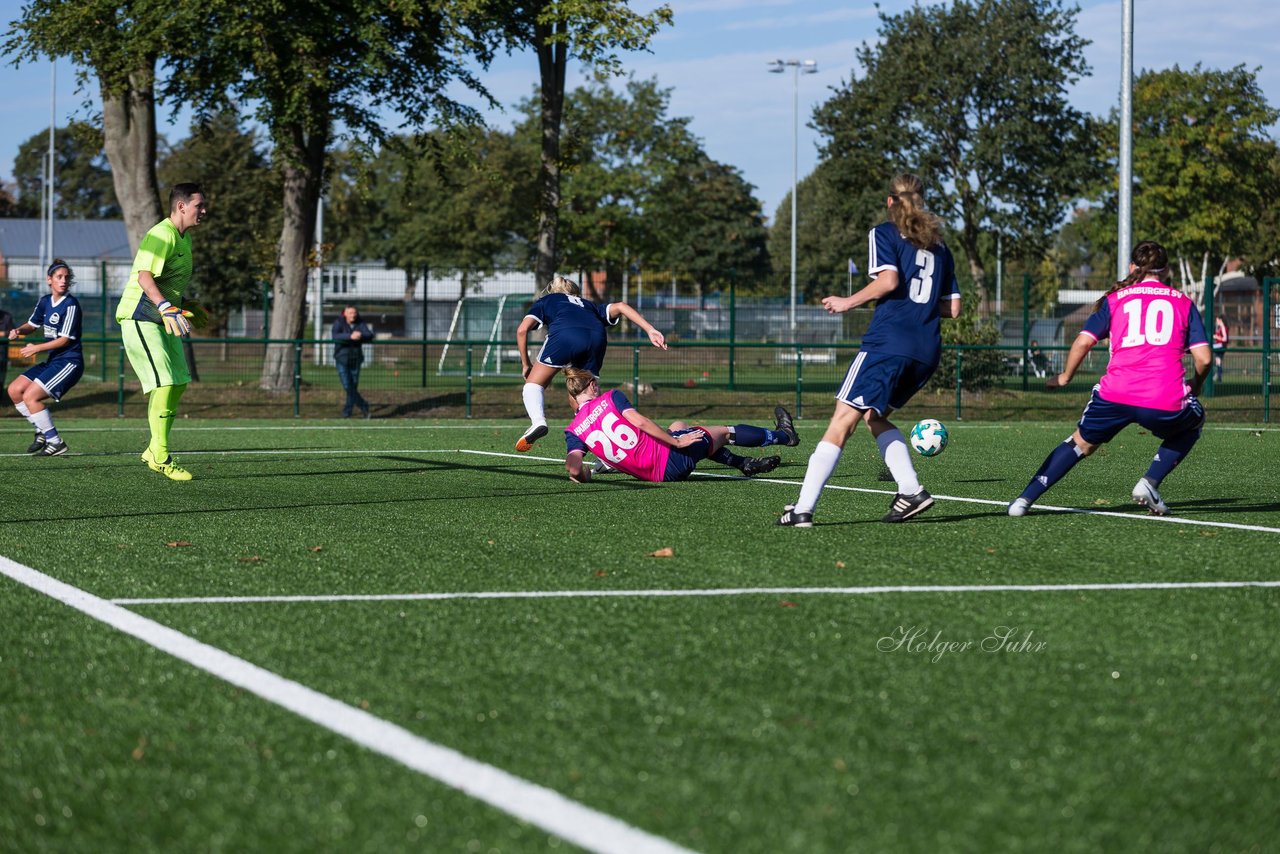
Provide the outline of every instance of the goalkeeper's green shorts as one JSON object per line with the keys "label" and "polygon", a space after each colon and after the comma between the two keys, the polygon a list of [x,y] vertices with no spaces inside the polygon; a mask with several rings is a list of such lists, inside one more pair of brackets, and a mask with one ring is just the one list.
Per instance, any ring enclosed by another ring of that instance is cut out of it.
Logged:
{"label": "goalkeeper's green shorts", "polygon": [[119,320],[121,325],[123,342],[128,359],[141,384],[143,393],[148,394],[157,387],[187,385],[190,381],[190,375],[183,347],[183,338],[165,332],[161,323],[131,319]]}

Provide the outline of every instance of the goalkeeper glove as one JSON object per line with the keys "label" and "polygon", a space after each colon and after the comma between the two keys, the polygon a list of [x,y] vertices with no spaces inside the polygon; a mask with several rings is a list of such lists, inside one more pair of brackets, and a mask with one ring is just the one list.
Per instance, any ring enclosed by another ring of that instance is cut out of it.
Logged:
{"label": "goalkeeper glove", "polygon": [[188,318],[189,314],[183,311],[166,300],[160,303],[158,307],[165,330],[171,335],[185,336],[189,335],[191,328]]}
{"label": "goalkeeper glove", "polygon": [[202,329],[208,326],[210,321],[210,317],[208,312],[200,303],[192,301],[184,304],[183,314],[190,319],[191,326],[197,329]]}

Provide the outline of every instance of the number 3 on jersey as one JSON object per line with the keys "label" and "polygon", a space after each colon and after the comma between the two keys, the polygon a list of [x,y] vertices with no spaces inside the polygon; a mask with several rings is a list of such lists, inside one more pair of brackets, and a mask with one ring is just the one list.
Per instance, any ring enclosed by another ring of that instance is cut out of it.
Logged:
{"label": "number 3 on jersey", "polygon": [[911,300],[920,304],[928,304],[932,299],[935,264],[935,256],[930,250],[918,249],[916,255],[916,264],[919,269],[919,274],[911,279],[909,286],[909,295]]}
{"label": "number 3 on jersey", "polygon": [[584,440],[598,456],[602,456],[611,462],[618,463],[626,458],[626,451],[635,447],[639,441],[638,433],[631,425],[622,422],[614,413],[609,412],[603,418],[598,429],[591,431]]}

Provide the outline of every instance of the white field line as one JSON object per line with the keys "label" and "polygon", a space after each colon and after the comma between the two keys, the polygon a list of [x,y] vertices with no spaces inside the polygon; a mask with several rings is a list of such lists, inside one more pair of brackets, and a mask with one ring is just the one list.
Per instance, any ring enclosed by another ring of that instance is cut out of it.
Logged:
{"label": "white field line", "polygon": [[688,850],[571,800],[558,793],[420,737],[400,727],[119,606],[0,555],[0,573],[141,641],[294,713],[322,727],[583,848],[597,852],[673,854]]}
{"label": "white field line", "polygon": [[763,595],[830,595],[851,596],[880,594],[1028,592],[1231,589],[1248,588],[1280,588],[1280,580],[1249,581],[1093,583],[1061,584],[961,585],[836,587],[607,590],[514,591],[508,592],[491,591],[391,594],[244,596],[148,598],[122,598],[110,600],[112,604],[124,606],[191,604],[381,602],[511,599],[729,597]]}
{"label": "white field line", "polygon": [[[1036,503],[1034,510],[1102,516],[1141,521],[1148,521],[1196,526],[1215,527],[1280,534],[1280,528],[1237,523],[1197,520],[1176,516],[1156,516],[1145,513],[1107,511],[1049,505]],[[459,453],[508,458],[518,458],[563,463],[563,458],[533,457],[525,454],[459,449]],[[997,500],[935,494],[933,499],[1001,507],[1005,508],[1009,502]],[[896,490],[877,489],[829,484],[824,489],[895,496]],[[749,478],[752,482],[780,484],[799,487],[803,484],[799,481],[760,477]],[[748,479],[740,476],[705,472],[695,470],[692,475],[700,477],[742,480]]]}
{"label": "white field line", "polygon": [[[535,456],[528,454],[445,448],[415,448],[411,449],[276,449],[201,451],[181,452],[179,457],[208,456],[224,457],[247,456],[330,456],[335,457],[369,455],[453,454],[457,453],[545,462],[563,463],[563,458]],[[1247,524],[1194,519],[1178,516],[1156,516],[1144,513],[1108,511],[1060,506],[1038,503],[1033,506],[1038,511],[1044,511],[1108,517],[1135,521],[1218,528],[1280,534],[1280,528]],[[1006,501],[936,494],[932,498],[940,500],[1000,507],[1008,506]],[[893,496],[896,491],[834,484],[828,484],[824,490],[842,491]],[[754,477],[750,481],[799,487],[803,484],[799,481],[772,478]],[[694,477],[745,480],[741,476],[694,471]],[[113,456],[135,456],[133,452],[115,452],[103,454],[77,454],[73,452],[64,456],[70,457]],[[0,456],[27,456],[23,454],[4,454]]]}

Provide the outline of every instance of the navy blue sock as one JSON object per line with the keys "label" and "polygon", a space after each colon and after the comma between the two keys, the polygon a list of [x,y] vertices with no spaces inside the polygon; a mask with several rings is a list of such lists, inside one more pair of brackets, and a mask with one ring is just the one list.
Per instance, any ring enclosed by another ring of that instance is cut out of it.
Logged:
{"label": "navy blue sock", "polygon": [[785,435],[768,429],[746,424],[734,425],[731,441],[736,445],[746,447],[759,447],[778,444],[785,444],[787,440]]}
{"label": "navy blue sock", "polygon": [[1069,437],[1049,454],[1035,475],[1020,496],[1032,504],[1046,491],[1063,477],[1083,458],[1083,454],[1076,445],[1073,439]]}
{"label": "navy blue sock", "polygon": [[1196,443],[1202,431],[1198,428],[1178,435],[1165,440],[1159,448],[1145,476],[1149,480],[1158,488],[1164,478],[1178,466]]}
{"label": "navy blue sock", "polygon": [[725,446],[710,456],[711,460],[736,469],[740,469],[741,465],[745,458],[734,454]]}

